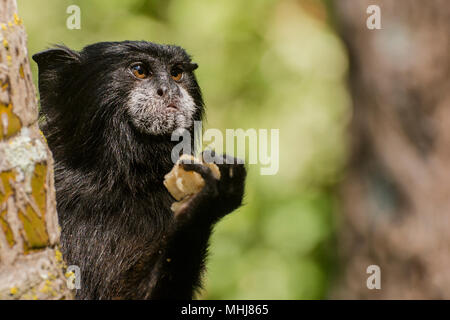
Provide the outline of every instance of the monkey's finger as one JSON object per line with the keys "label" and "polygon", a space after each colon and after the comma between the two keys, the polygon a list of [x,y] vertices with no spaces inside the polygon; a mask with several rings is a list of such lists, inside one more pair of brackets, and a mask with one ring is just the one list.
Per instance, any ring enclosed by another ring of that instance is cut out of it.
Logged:
{"label": "monkey's finger", "polygon": [[202,161],[206,163],[215,163],[215,164],[219,163],[220,164],[221,162],[220,156],[218,156],[214,150],[210,149],[207,149],[202,152]]}
{"label": "monkey's finger", "polygon": [[[205,182],[205,185],[202,190],[200,194],[207,195],[210,197],[215,197],[218,193],[217,182],[211,169],[203,164],[199,164],[185,163],[181,162],[180,165],[184,170],[189,171],[197,172],[202,177]],[[198,198],[199,194],[195,197]]]}
{"label": "monkey's finger", "polygon": [[214,180],[214,177],[212,172],[210,168],[202,164],[196,163],[186,163],[183,161],[181,161],[180,166],[186,171],[193,171],[198,173],[205,181],[206,182]]}
{"label": "monkey's finger", "polygon": [[225,153],[222,157],[223,165],[218,166],[221,173],[221,177],[223,177],[224,182],[226,182],[240,176],[245,172],[245,168],[244,161],[241,159],[230,156],[226,154]]}

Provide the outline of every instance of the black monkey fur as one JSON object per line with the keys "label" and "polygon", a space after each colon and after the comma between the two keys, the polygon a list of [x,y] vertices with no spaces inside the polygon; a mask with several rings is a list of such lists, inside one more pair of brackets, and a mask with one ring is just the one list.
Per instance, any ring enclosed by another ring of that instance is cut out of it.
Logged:
{"label": "black monkey fur", "polygon": [[[68,265],[78,265],[81,270],[81,289],[76,291],[78,299],[191,299],[200,287],[209,240],[215,222],[241,205],[243,196],[246,171],[242,164],[220,164],[221,180],[216,180],[207,166],[195,164],[184,164],[184,169],[199,172],[205,180],[205,186],[176,217],[170,209],[173,199],[163,185],[163,177],[172,169],[171,150],[177,142],[171,141],[170,134],[178,126],[183,126],[193,134],[192,120],[202,120],[204,108],[201,92],[193,71],[197,67],[182,48],[142,41],[104,42],[91,45],[78,52],[63,46],[57,46],[32,56],[39,66],[39,88],[41,104],[41,127],[55,159],[55,180],[58,216],[61,227],[61,248]],[[129,69],[136,61],[148,69],[148,79],[137,79]],[[183,71],[183,78],[178,83],[169,76],[175,66]],[[169,103],[175,105],[180,116],[175,120],[165,109]]]}

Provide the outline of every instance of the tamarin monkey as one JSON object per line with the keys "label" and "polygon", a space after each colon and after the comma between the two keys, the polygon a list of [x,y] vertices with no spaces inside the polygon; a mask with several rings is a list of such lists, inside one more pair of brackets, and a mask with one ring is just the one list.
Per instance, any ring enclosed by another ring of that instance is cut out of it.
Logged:
{"label": "tamarin monkey", "polygon": [[209,167],[201,163],[180,163],[184,170],[199,173],[205,182],[201,191],[191,198],[176,215],[170,209],[173,199],[163,184],[164,176],[175,166],[170,155],[177,142],[171,140],[171,133],[179,127],[193,133],[193,122],[203,119],[204,107],[201,91],[193,71],[198,67],[181,47],[141,41],[93,43],[79,52],[60,45],[32,56],[38,64],[42,127],[55,161],[55,180],[58,216],[61,227],[61,248],[68,265],[77,265],[81,271],[81,289],[77,290],[77,299],[191,299],[200,287],[210,235],[216,222],[240,206],[243,198],[246,173],[244,165],[227,156],[224,164],[218,164],[220,179],[216,178]]}

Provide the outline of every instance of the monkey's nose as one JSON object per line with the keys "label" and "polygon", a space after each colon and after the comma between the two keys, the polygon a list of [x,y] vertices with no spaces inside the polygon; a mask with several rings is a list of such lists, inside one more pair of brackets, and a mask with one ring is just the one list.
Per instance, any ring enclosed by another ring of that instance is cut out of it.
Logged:
{"label": "monkey's nose", "polygon": [[162,97],[162,96],[166,95],[168,88],[165,86],[161,86],[161,87],[157,89],[157,94]]}

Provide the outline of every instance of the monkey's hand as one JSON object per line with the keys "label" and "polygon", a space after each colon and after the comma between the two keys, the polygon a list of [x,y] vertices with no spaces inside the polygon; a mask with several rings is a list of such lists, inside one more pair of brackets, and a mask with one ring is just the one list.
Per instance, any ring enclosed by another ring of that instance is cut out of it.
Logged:
{"label": "monkey's hand", "polygon": [[[227,156],[217,156],[211,151],[205,151],[202,155],[203,161],[196,160],[191,157],[182,157],[166,178],[165,184],[174,199],[182,201],[175,202],[176,206],[171,205],[174,212],[174,222],[160,244],[160,254],[157,265],[153,268],[160,271],[154,281],[151,295],[151,299],[186,299],[186,297],[192,297],[193,289],[199,287],[201,282],[201,275],[205,265],[205,258],[212,227],[218,220],[240,206],[243,199],[246,171],[243,164],[238,163],[237,159]],[[215,163],[218,167],[211,165],[211,162]],[[220,171],[220,179],[217,169]],[[185,172],[177,172],[181,169]]]}
{"label": "monkey's hand", "polygon": [[180,160],[180,166],[186,171],[190,171],[197,172],[203,179],[205,183],[201,191],[194,195],[179,208],[175,214],[177,219],[183,220],[188,219],[199,219],[213,223],[234,210],[242,204],[246,174],[246,170],[243,163],[239,163],[238,159],[225,155],[222,156],[216,155],[214,151],[207,150],[202,153],[203,162],[214,163],[218,166],[220,173],[220,179],[217,179],[210,167],[202,163],[194,162],[187,160]]}

